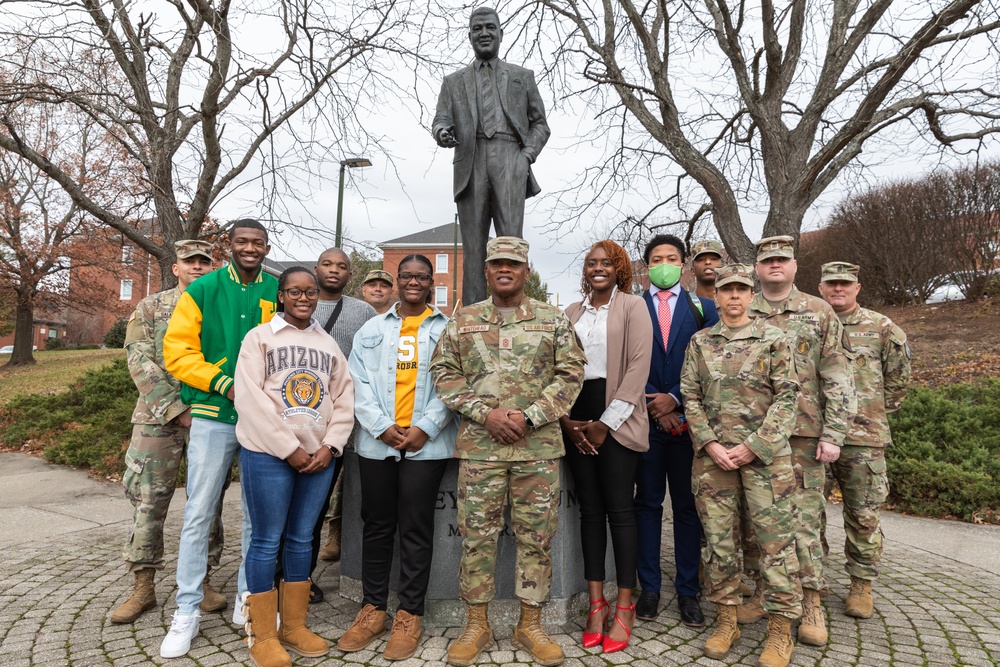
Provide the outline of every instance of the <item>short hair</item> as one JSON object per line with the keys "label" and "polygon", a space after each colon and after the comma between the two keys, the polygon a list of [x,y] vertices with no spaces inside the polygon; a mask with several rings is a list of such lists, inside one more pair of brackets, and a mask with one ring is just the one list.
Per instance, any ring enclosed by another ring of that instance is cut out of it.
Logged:
{"label": "short hair", "polygon": [[347,261],[348,267],[350,269],[352,268],[351,263],[351,259],[349,254],[341,248],[336,246],[331,246],[333,247],[328,248],[321,252],[317,260],[317,265],[322,258],[326,253],[337,252],[343,255]]}
{"label": "short hair", "polygon": [[230,228],[228,235],[229,240],[231,241],[237,229],[245,228],[250,229],[256,229],[264,233],[265,242],[269,242],[267,229],[257,220],[250,218],[243,218],[235,221]]}
{"label": "short hair", "polygon": [[489,14],[496,18],[498,26],[502,27],[499,15],[494,8],[485,5],[476,8],[472,11],[469,17],[469,23],[471,24],[473,18],[478,15]]}
{"label": "short hair", "polygon": [[[295,273],[305,273],[312,277],[315,283],[316,281],[317,283],[315,274],[307,268],[300,266],[292,266],[282,272],[278,278],[278,292],[282,291],[285,287],[288,278]],[[284,312],[284,304],[278,299],[277,312]]]}
{"label": "short hair", "polygon": [[678,249],[681,255],[681,260],[683,263],[686,259],[687,253],[684,242],[677,236],[669,234],[657,234],[646,244],[643,255],[644,263],[648,265],[650,256],[654,248],[661,245],[671,245]]}
{"label": "short hair", "polygon": [[[617,287],[620,292],[631,293],[633,278],[633,270],[631,260],[624,248],[612,240],[603,240],[594,243],[586,253],[585,258],[596,248],[603,248],[612,262],[615,270]],[[581,286],[584,296],[589,297],[593,290],[584,276],[581,280]]]}

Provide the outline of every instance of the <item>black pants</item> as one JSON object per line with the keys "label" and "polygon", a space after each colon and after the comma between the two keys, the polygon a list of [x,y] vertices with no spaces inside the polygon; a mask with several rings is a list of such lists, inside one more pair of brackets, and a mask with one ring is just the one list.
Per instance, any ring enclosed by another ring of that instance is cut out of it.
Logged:
{"label": "black pants", "polygon": [[394,538],[398,528],[400,548],[398,597],[400,609],[419,616],[424,615],[424,600],[429,580],[433,547],[435,505],[448,460],[420,460],[387,458],[380,460],[358,457],[362,495],[361,516],[364,524],[362,562],[363,603],[386,611]]}
{"label": "black pants", "polygon": [[[590,581],[605,581],[606,528],[610,528],[619,588],[636,588],[637,531],[633,500],[637,466],[641,454],[620,445],[610,432],[596,455],[584,455],[564,436],[567,453],[566,458],[574,479],[581,515],[581,535],[585,580]],[[578,420],[599,420],[605,409],[605,379],[585,381],[580,395],[570,412],[570,418]]]}

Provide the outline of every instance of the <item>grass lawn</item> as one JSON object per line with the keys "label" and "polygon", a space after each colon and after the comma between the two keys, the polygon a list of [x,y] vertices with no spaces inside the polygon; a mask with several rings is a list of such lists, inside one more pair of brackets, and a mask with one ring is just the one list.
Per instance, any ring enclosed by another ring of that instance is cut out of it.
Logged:
{"label": "grass lawn", "polygon": [[[37,364],[10,368],[0,365],[0,406],[6,405],[16,394],[50,394],[66,391],[68,386],[80,377],[88,370],[100,367],[116,359],[124,358],[125,353],[123,349],[100,349],[96,350],[58,350],[33,352]],[[0,355],[0,364],[6,364],[10,355]]]}

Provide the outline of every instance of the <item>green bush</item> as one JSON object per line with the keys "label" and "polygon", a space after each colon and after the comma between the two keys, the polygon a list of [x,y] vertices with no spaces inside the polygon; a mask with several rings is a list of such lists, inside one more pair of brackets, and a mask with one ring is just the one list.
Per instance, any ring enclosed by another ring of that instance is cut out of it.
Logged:
{"label": "green bush", "polygon": [[1000,522],[1000,378],[989,378],[973,384],[957,384],[934,389],[913,387],[901,410],[890,417],[894,443],[887,455],[891,490],[889,501],[895,508],[920,515],[954,517],[969,521]]}
{"label": "green bush", "polygon": [[47,339],[46,338],[45,347],[46,350],[50,350],[63,349],[67,347],[65,343],[64,339],[56,338],[51,338]]}
{"label": "green bush", "polygon": [[126,319],[123,318],[116,321],[106,334],[103,341],[106,348],[123,348],[125,341],[127,323]]}

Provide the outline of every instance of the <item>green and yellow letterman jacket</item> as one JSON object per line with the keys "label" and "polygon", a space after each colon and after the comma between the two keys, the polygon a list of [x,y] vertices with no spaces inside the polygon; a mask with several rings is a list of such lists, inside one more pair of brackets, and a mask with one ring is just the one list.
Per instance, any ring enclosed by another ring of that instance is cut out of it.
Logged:
{"label": "green and yellow letterman jacket", "polygon": [[270,321],[276,311],[277,279],[261,270],[250,283],[243,285],[235,268],[230,264],[194,281],[182,295],[171,317],[163,342],[163,355],[167,371],[182,383],[181,400],[191,406],[191,416],[235,424],[237,415],[232,402],[225,396],[234,382],[235,368],[242,342],[247,333],[259,325]]}

